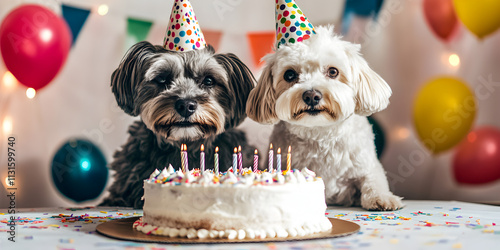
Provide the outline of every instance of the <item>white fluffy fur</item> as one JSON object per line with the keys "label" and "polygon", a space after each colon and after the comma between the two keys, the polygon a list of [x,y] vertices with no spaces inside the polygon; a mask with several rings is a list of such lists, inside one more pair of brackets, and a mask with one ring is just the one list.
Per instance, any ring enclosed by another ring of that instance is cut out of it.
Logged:
{"label": "white fluffy fur", "polygon": [[[333,27],[317,27],[317,34],[304,42],[280,47],[275,53],[265,56],[266,66],[257,86],[250,95],[247,107],[249,117],[261,123],[279,123],[275,126],[271,140],[275,144],[282,147],[293,145],[293,168],[308,167],[325,179],[327,204],[360,205],[367,210],[394,210],[402,207],[401,199],[390,192],[384,170],[376,155],[372,128],[365,116],[386,108],[392,91],[383,79],[371,69],[359,53],[360,46],[342,40],[333,33]],[[309,109],[302,99],[302,93],[313,89],[322,92],[323,98],[317,106],[329,110],[316,115],[305,114],[297,119],[293,115],[295,111]],[[283,74],[291,68],[300,74],[298,81],[287,87],[283,81]],[[332,80],[326,74],[331,66],[339,70],[339,76]]]}

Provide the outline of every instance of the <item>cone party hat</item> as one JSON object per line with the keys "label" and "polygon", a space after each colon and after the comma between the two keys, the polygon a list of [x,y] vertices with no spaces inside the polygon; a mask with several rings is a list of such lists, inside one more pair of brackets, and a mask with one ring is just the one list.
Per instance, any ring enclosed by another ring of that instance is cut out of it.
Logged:
{"label": "cone party hat", "polygon": [[195,14],[189,0],[175,0],[172,10],[168,26],[164,40],[164,48],[171,51],[185,52],[205,48],[206,44],[203,34],[200,28]]}
{"label": "cone party hat", "polygon": [[278,49],[281,45],[298,43],[308,39],[314,34],[316,34],[315,30],[313,26],[296,3],[295,0],[276,0],[276,45]]}

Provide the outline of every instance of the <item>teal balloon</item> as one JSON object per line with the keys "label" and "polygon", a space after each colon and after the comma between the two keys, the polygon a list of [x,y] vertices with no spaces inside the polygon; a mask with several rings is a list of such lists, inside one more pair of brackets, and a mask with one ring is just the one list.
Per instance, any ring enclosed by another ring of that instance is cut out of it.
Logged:
{"label": "teal balloon", "polygon": [[58,149],[53,158],[51,166],[52,180],[58,191],[66,197],[77,202],[81,202],[98,198],[105,188],[108,179],[109,171],[107,167],[106,159],[100,149],[91,142],[86,140],[75,139],[71,139]]}
{"label": "teal balloon", "polygon": [[382,128],[378,122],[372,117],[368,117],[368,119],[371,125],[372,125],[372,129],[375,136],[374,143],[375,143],[377,156],[380,159],[385,148],[386,140],[384,132]]}

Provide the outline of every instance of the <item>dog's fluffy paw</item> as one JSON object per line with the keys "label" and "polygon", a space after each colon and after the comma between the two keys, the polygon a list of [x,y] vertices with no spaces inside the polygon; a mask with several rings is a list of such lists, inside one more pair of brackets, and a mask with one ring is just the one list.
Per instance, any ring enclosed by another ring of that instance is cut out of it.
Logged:
{"label": "dog's fluffy paw", "polygon": [[375,194],[362,194],[361,204],[363,208],[367,210],[386,211],[392,211],[400,209],[405,205],[401,202],[402,198],[395,195],[391,193],[379,194]]}

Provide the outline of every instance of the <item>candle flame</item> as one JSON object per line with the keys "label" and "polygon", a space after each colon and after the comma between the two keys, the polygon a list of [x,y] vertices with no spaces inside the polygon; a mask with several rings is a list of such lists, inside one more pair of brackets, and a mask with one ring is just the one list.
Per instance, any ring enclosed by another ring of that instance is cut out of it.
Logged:
{"label": "candle flame", "polygon": [[238,148],[238,152],[241,152],[242,150],[241,145],[239,145]]}
{"label": "candle flame", "polygon": [[291,153],[291,146],[289,146],[288,149],[288,153]]}
{"label": "candle flame", "polygon": [[278,148],[277,150],[277,154],[281,154],[281,148]]}
{"label": "candle flame", "polygon": [[204,151],[204,145],[202,143],[201,147],[201,151]]}
{"label": "candle flame", "polygon": [[255,148],[254,154],[258,155],[256,154],[258,154],[258,150],[256,149]]}
{"label": "candle flame", "polygon": [[219,152],[219,148],[218,145],[215,149],[215,153],[218,153]]}
{"label": "candle flame", "polygon": [[273,148],[273,144],[271,142],[270,146],[270,150],[274,149]]}
{"label": "candle flame", "polygon": [[236,150],[239,150],[235,147],[234,149],[234,153],[235,153],[239,152]]}

